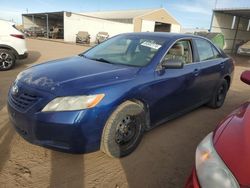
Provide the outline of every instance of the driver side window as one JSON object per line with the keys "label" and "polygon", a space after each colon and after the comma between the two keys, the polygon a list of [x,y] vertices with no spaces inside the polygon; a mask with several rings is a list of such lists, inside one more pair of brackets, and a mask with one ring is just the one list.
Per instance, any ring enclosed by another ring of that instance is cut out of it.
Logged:
{"label": "driver side window", "polygon": [[188,64],[193,62],[192,52],[191,45],[190,41],[188,40],[183,40],[176,42],[170,49],[164,59],[164,61],[171,62],[181,62],[185,64]]}

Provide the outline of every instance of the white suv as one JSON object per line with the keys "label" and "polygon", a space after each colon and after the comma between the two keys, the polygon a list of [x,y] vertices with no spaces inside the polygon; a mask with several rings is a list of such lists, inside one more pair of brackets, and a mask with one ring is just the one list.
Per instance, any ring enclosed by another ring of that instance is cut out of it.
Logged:
{"label": "white suv", "polygon": [[26,46],[25,37],[23,33],[16,29],[14,23],[2,20],[0,20],[0,67],[0,71],[7,70],[13,68],[17,59],[22,59],[27,58],[28,55]]}

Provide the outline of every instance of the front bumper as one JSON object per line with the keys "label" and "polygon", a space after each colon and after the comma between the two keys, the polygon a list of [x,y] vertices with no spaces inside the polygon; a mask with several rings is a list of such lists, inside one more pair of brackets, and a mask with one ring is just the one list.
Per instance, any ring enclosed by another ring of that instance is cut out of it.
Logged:
{"label": "front bumper", "polygon": [[238,55],[242,55],[249,56],[250,54],[250,50],[238,50],[237,53]]}
{"label": "front bumper", "polygon": [[61,151],[73,153],[85,153],[95,151],[100,148],[100,142],[103,128],[106,121],[106,116],[98,110],[93,109],[77,111],[67,112],[50,112],[46,113],[40,112],[32,113],[28,111],[26,112],[21,112],[15,109],[14,105],[8,100],[8,110],[11,121],[17,132],[26,140],[31,143],[42,146]]}

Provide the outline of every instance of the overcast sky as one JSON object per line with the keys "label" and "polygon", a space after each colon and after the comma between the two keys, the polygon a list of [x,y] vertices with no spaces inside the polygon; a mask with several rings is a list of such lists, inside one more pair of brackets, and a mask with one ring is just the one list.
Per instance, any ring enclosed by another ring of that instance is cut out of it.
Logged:
{"label": "overcast sky", "polygon": [[81,12],[96,11],[113,10],[136,9],[142,9],[163,7],[167,10],[181,23],[184,28],[193,28],[197,27],[202,28],[209,28],[212,14],[212,9],[217,8],[250,7],[250,0],[217,0],[217,6],[216,4],[216,0],[123,0],[125,1],[117,0],[21,0],[1,0],[0,11],[0,19],[12,20],[17,23],[21,23],[21,14],[29,12],[29,13],[36,12],[64,11]]}

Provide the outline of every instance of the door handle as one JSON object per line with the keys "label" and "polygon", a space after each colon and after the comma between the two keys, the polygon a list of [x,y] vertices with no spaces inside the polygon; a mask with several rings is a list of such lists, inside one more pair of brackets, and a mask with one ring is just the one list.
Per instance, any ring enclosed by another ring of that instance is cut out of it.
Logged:
{"label": "door handle", "polygon": [[200,69],[195,69],[193,72],[194,75],[197,76],[199,75],[200,71]]}
{"label": "door handle", "polygon": [[225,63],[223,62],[221,63],[220,64],[221,68],[224,68],[225,67]]}

